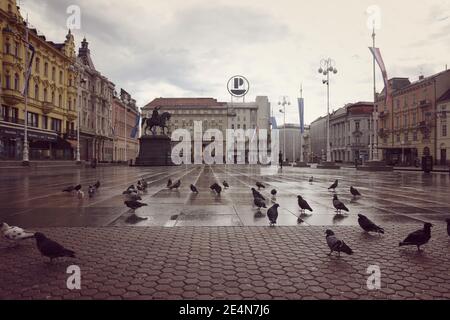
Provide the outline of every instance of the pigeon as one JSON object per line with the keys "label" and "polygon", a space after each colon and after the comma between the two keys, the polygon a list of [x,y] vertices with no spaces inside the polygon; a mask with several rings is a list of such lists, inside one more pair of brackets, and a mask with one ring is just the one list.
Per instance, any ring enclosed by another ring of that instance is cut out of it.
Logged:
{"label": "pigeon", "polygon": [[349,210],[338,198],[336,194],[333,197],[333,205],[335,208],[338,214],[341,214],[342,209],[343,210],[347,212],[349,212]]}
{"label": "pigeon", "polygon": [[352,186],[351,185],[350,190],[351,194],[355,197],[357,196],[361,196],[361,194],[357,189]]}
{"label": "pigeon", "polygon": [[296,198],[298,198],[298,204],[301,209],[301,213],[305,214],[305,210],[309,210],[309,211],[313,212],[313,210],[307,202],[308,201],[304,200],[300,195]]}
{"label": "pigeon", "polygon": [[137,187],[138,191],[142,191],[143,192],[147,191],[148,183],[144,180],[138,180]]}
{"label": "pigeon", "polygon": [[336,181],[328,188],[328,190],[333,189],[334,192],[335,190],[338,186],[338,180],[334,180]]}
{"label": "pigeon", "polygon": [[80,190],[78,190],[77,193],[78,199],[83,199],[84,197],[84,192]]}
{"label": "pigeon", "polygon": [[90,185],[88,189],[88,194],[90,199],[91,198],[95,195],[96,189],[95,187]]}
{"label": "pigeon", "polygon": [[254,201],[255,206],[258,207],[258,211],[262,210],[260,209],[263,208],[267,208],[266,204],[265,203],[262,199],[258,198],[255,198]]}
{"label": "pigeon", "polygon": [[450,237],[450,218],[448,218],[447,220],[446,218],[447,226],[447,232]]}
{"label": "pigeon", "polygon": [[399,243],[399,246],[404,246],[413,245],[417,246],[419,252],[420,250],[420,246],[421,246],[427,243],[431,238],[431,227],[434,226],[430,223],[425,223],[423,229],[418,230],[409,234],[406,238],[406,239]]}
{"label": "pigeon", "polygon": [[82,188],[82,186],[80,184],[74,187],[75,192],[76,191],[80,191]]}
{"label": "pigeon", "polygon": [[11,242],[16,242],[16,243],[20,241],[32,238],[34,238],[34,233],[31,233],[26,231],[19,227],[15,226],[10,226],[6,223],[1,223],[0,226],[0,235],[8,242],[13,243]]}
{"label": "pigeon", "polygon": [[265,188],[265,185],[260,182],[256,182],[256,185],[258,188],[259,191],[261,188]]}
{"label": "pigeon", "polygon": [[278,190],[275,189],[271,190],[271,194],[272,196],[276,196],[277,192],[277,191]]}
{"label": "pigeon", "polygon": [[67,257],[75,258],[75,252],[71,250],[66,249],[61,245],[54,241],[46,237],[43,233],[38,232],[33,235],[36,239],[37,248],[43,256],[50,258],[50,260],[52,263],[54,258]]}
{"label": "pigeon", "polygon": [[332,230],[326,230],[326,240],[329,247],[331,251],[330,250],[329,257],[332,253],[334,251],[338,252],[339,257],[340,256],[340,252],[343,252],[349,255],[352,255],[353,253],[352,249],[343,241],[337,238]]}
{"label": "pigeon", "polygon": [[254,188],[250,189],[252,190],[253,196],[255,198],[259,198],[265,201],[266,199],[262,196],[263,195]]}
{"label": "pigeon", "polygon": [[268,209],[267,213],[268,219],[269,217],[270,226],[274,226],[277,222],[278,214],[278,210],[279,204],[275,204],[270,208]]}
{"label": "pigeon", "polygon": [[225,189],[228,189],[230,187],[228,183],[226,182],[228,181],[223,181],[223,185]]}
{"label": "pigeon", "polygon": [[75,186],[70,186],[66,188],[61,191],[64,192],[70,193],[74,191],[75,190]]}
{"label": "pigeon", "polygon": [[309,183],[313,183],[314,179],[312,175],[309,179]]}
{"label": "pigeon", "polygon": [[298,216],[297,223],[299,224],[304,223],[304,220],[299,217]]}
{"label": "pigeon", "polygon": [[167,187],[170,187],[172,185],[172,181],[173,180],[169,179],[168,178]]}
{"label": "pigeon", "polygon": [[215,183],[214,184],[210,186],[210,189],[214,191],[215,191],[219,196],[222,190],[222,188],[219,184]]}
{"label": "pigeon", "polygon": [[96,189],[99,189],[101,185],[100,182],[101,181],[97,181],[94,185],[95,190]]}
{"label": "pigeon", "polygon": [[178,189],[181,185],[181,180],[179,180],[174,184],[173,184],[168,188],[171,190],[175,189],[179,190]]}
{"label": "pigeon", "polygon": [[129,201],[125,201],[124,203],[126,206],[134,211],[136,211],[135,210],[147,205],[146,203],[142,203],[138,201],[128,200]]}
{"label": "pigeon", "polygon": [[361,214],[358,214],[358,222],[360,226],[364,231],[369,232],[375,232],[380,234],[384,234],[384,229],[378,226],[365,216]]}
{"label": "pigeon", "polygon": [[142,200],[141,196],[140,196],[136,193],[134,192],[132,192],[126,195],[126,199],[129,201],[138,201]]}
{"label": "pigeon", "polygon": [[191,184],[190,187],[190,188],[193,193],[197,193],[198,195],[199,192],[195,185]]}

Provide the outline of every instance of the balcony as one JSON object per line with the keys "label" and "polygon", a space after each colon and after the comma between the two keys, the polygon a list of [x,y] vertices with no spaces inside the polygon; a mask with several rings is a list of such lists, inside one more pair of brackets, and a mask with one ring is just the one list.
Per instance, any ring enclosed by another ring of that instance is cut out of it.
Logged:
{"label": "balcony", "polygon": [[429,100],[421,100],[420,102],[419,100],[418,106],[421,108],[425,108],[431,106],[431,101]]}
{"label": "balcony", "polygon": [[67,132],[63,134],[63,138],[66,140],[76,140],[77,138],[77,131],[73,130],[71,130],[67,131]]}
{"label": "balcony", "polygon": [[22,94],[18,91],[10,89],[3,89],[2,94],[2,96],[4,103],[10,106],[15,106],[19,104],[24,102],[24,98]]}
{"label": "balcony", "polygon": [[42,110],[44,114],[48,114],[48,113],[52,112],[55,107],[51,102],[43,102],[42,105]]}
{"label": "balcony", "polygon": [[358,129],[352,132],[353,137],[354,136],[357,137],[360,137],[364,134]]}

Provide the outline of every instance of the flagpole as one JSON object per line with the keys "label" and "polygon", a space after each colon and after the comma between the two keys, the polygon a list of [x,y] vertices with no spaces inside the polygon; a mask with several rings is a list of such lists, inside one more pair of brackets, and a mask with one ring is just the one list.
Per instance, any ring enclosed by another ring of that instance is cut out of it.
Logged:
{"label": "flagpole", "polygon": [[[303,112],[303,116],[301,114],[300,123],[300,134],[301,132],[300,139],[300,162],[302,163],[304,159],[303,158],[303,140],[304,122],[304,108],[303,106],[303,110],[299,110]],[[301,84],[300,93],[300,98],[303,104],[303,89]],[[302,120],[303,117],[303,121]]]}
{"label": "flagpole", "polygon": [[25,25],[26,31],[26,38],[25,63],[26,77],[24,86],[24,105],[25,103],[24,112],[25,113],[24,120],[24,134],[23,157],[23,162],[22,162],[24,166],[28,166],[29,164],[29,156],[28,133],[28,87],[28,72],[29,72],[28,68],[32,66],[28,66],[29,53],[28,52],[29,39],[28,26],[28,16],[27,14],[26,27]]}
{"label": "flagpole", "polygon": [[[373,56],[373,85],[374,103],[374,107],[372,116],[373,120],[371,131],[372,133],[373,131],[373,141],[371,141],[371,160],[374,161],[379,161],[378,150],[378,122],[377,124],[378,118],[378,113],[376,109],[376,100],[377,96],[376,89],[376,65],[375,56]],[[373,23],[373,31],[372,35],[373,41],[373,50],[375,50],[376,41],[375,24],[375,20]]]}

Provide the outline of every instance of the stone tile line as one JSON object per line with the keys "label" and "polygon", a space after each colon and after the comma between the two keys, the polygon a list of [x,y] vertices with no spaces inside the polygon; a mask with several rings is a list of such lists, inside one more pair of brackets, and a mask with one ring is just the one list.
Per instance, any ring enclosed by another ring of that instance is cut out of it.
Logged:
{"label": "stone tile line", "polygon": [[[352,247],[355,252],[353,256],[327,256],[328,250],[324,237],[324,227],[177,227],[173,228],[155,227],[47,228],[39,230],[77,252],[77,259],[63,259],[53,265],[48,264],[39,254],[32,240],[14,248],[0,247],[1,262],[0,267],[0,299],[226,299],[248,299],[252,300],[285,299],[446,299],[450,299],[449,240],[445,229],[439,226],[433,230],[433,238],[420,254],[413,248],[397,248],[398,241],[418,225],[403,224],[387,227],[383,237],[367,235],[355,226],[338,226],[332,229]],[[66,267],[74,264],[81,268],[81,290],[67,290],[66,285]],[[381,271],[381,290],[367,290],[368,265],[378,265]]]}

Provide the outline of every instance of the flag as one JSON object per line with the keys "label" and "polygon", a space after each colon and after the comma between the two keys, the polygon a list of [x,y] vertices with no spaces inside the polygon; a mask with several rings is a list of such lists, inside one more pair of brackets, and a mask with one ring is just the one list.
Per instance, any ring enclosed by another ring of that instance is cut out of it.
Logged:
{"label": "flag", "polygon": [[[33,46],[29,43],[28,24],[28,19],[27,17],[26,30],[26,44],[29,51],[30,49],[31,53],[31,57],[29,61],[28,60],[28,64],[26,67],[25,83],[23,93],[23,95],[26,95],[28,92],[29,81],[32,71],[32,65],[35,54],[35,50]],[[28,55],[25,56],[28,58]]]}
{"label": "flag", "polygon": [[130,135],[132,139],[136,138],[139,128],[140,119],[141,115],[138,113],[136,116],[136,121],[135,125],[132,130]]}
{"label": "flag", "polygon": [[304,99],[302,98],[298,98],[299,113],[300,127],[301,134],[305,133],[304,132]]}
{"label": "flag", "polygon": [[387,105],[390,98],[391,92],[386,69],[384,62],[382,58],[381,53],[379,48],[369,47],[369,49],[374,57],[381,70],[385,87],[385,102]]}
{"label": "flag", "polygon": [[276,129],[278,128],[277,125],[276,118],[272,116],[271,118],[270,116],[270,122],[272,126],[272,129]]}

